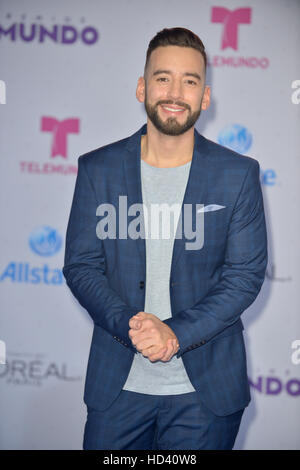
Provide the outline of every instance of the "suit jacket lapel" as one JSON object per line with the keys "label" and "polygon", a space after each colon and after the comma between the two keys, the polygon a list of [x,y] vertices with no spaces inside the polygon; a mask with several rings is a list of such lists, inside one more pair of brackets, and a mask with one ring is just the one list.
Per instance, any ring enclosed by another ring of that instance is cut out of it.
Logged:
{"label": "suit jacket lapel", "polygon": [[[124,169],[127,187],[127,196],[128,208],[132,205],[137,203],[142,205],[143,201],[142,197],[141,174],[141,160],[140,156],[141,144],[141,135],[147,133],[147,125],[145,124],[134,134],[129,139],[127,143],[124,161]],[[143,227],[141,227],[141,232],[143,235],[135,241],[141,256],[144,264],[143,268],[146,273],[146,259],[145,234],[143,231]],[[141,217],[143,218],[144,214],[142,213]]]}
{"label": "suit jacket lapel", "polygon": [[[192,228],[194,232],[196,229],[196,204],[205,204],[208,180],[207,167],[208,150],[207,148],[206,139],[202,136],[194,128],[194,150],[189,175],[183,200],[181,210],[181,216],[183,221],[184,204],[190,204],[192,208]],[[182,222],[182,233],[181,238],[175,238],[174,242],[171,269],[171,278],[173,277],[175,266],[179,259],[180,255],[185,248],[185,243],[193,241],[185,237],[184,229],[184,225]]]}
{"label": "suit jacket lapel", "polygon": [[[207,163],[208,151],[206,139],[202,136],[194,128],[194,150],[188,179],[181,209],[181,216],[183,221],[183,208],[185,204],[192,204],[193,222],[193,230],[195,230],[195,218],[196,204],[204,204],[206,198],[208,177],[207,172]],[[144,124],[138,131],[129,138],[126,147],[124,162],[124,169],[127,187],[127,195],[128,207],[133,204],[143,204],[141,181],[141,154],[140,156],[141,135],[147,133],[147,124]],[[192,241],[186,238],[183,230],[181,238],[175,238],[174,241],[171,270],[171,276],[181,253],[185,246],[185,242]],[[146,253],[144,232],[141,226],[142,237],[137,239],[136,243],[144,264],[144,269],[146,269]]]}

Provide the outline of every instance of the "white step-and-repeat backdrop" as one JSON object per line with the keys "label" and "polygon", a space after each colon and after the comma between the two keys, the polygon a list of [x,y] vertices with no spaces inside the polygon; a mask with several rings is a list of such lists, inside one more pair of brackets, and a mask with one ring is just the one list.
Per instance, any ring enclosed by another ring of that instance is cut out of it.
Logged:
{"label": "white step-and-repeat backdrop", "polygon": [[0,0],[0,173],[1,247],[0,280],[1,309],[0,322],[0,449],[81,449],[86,412],[82,397],[93,324],[87,312],[79,306],[66,285],[62,272],[66,228],[73,194],[78,155],[133,134],[146,120],[144,108],[135,98],[137,78],[142,74],[148,42],[163,27],[181,26],[192,30],[204,41],[209,57],[207,83],[212,87],[212,103],[209,110],[202,112],[196,128],[205,136],[240,153],[254,157],[260,162],[269,240],[269,261],[265,283],[256,301],[242,316],[248,359],[248,374],[251,387],[252,401],[245,411],[235,449],[300,449],[300,334],[299,277],[300,61],[300,0],[294,0],[171,0],[39,0]]}

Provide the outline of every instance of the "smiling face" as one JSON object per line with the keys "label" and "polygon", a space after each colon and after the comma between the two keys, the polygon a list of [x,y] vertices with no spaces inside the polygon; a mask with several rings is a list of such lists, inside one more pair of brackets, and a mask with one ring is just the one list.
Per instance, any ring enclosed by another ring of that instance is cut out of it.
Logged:
{"label": "smiling face", "polygon": [[200,115],[202,109],[206,109],[209,105],[210,91],[209,87],[205,87],[205,72],[204,59],[199,51],[190,47],[168,46],[163,47],[161,46],[152,51],[146,72],[146,81],[143,76],[139,78],[136,95],[138,100],[144,104],[148,117],[155,127],[161,132],[167,135],[177,136],[182,134],[191,128],[195,123]]}

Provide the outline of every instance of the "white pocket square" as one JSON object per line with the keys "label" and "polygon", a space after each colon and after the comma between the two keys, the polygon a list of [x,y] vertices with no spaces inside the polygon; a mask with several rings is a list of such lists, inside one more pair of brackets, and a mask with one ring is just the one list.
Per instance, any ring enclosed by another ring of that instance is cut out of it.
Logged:
{"label": "white pocket square", "polygon": [[203,207],[197,210],[199,211],[196,212],[206,212],[219,210],[225,208],[226,206],[219,205],[215,204],[211,204]]}

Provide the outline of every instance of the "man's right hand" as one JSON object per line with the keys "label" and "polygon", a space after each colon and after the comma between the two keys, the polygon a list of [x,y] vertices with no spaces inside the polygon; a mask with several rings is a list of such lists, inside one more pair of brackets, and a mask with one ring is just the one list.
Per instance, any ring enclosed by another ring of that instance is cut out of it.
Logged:
{"label": "man's right hand", "polygon": [[[170,338],[169,338],[165,347],[161,348],[158,352],[154,353],[150,356],[146,356],[142,353],[144,357],[148,357],[148,359],[152,362],[156,362],[154,361],[160,360],[163,362],[167,362],[172,358],[174,354],[176,354],[179,348],[179,346],[177,346],[177,340]],[[131,322],[131,328],[137,330],[142,327],[142,321],[140,320],[136,320],[133,322]]]}

